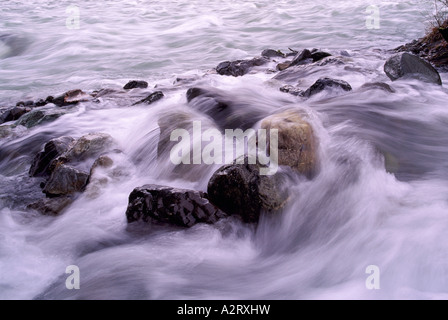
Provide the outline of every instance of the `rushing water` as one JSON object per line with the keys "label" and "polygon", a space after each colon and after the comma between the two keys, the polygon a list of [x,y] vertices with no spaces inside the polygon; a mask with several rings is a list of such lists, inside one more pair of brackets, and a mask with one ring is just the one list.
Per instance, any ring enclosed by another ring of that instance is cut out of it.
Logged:
{"label": "rushing water", "polygon": [[[447,91],[441,87],[410,80],[391,83],[382,70],[389,49],[424,35],[426,5],[419,1],[252,1],[215,0],[177,1],[79,1],[34,0],[30,1],[3,1],[0,10],[0,105],[8,106],[20,100],[36,99],[78,88],[88,91],[103,88],[121,88],[129,79],[143,79],[166,90],[166,98],[150,107],[131,106],[122,98],[107,100],[100,104],[82,103],[72,112],[51,123],[30,129],[16,128],[13,136],[0,141],[0,299],[60,298],[177,299],[422,299],[448,299],[448,245],[445,239],[448,228],[448,128]],[[201,166],[194,174],[173,177],[172,166],[157,159],[158,117],[165,112],[189,111],[184,93],[192,84],[214,86],[269,113],[288,104],[306,111],[319,139],[320,173],[311,181],[298,178],[289,188],[295,196],[281,214],[273,218],[263,217],[257,228],[229,218],[214,225],[197,225],[189,230],[155,226],[132,231],[127,225],[125,215],[128,197],[133,188],[150,182],[206,191],[208,179],[218,167]],[[42,191],[27,174],[32,158],[50,138],[66,135],[79,137],[90,132],[106,132],[114,137],[124,154],[117,159],[122,175],[111,178],[95,198],[85,193],[59,217],[46,217],[24,210],[22,202]],[[345,65],[329,65],[318,68],[304,68],[300,86],[306,88],[320,77],[328,76],[348,81],[354,89],[352,93],[335,97],[332,92],[319,95],[305,102],[278,91],[279,81],[272,80],[273,75],[262,72],[235,78],[204,74],[222,61],[256,56],[269,47],[280,49],[322,48],[337,56],[344,50],[348,52]],[[65,267],[76,264],[81,269],[81,290],[65,289]],[[371,264],[380,268],[381,290],[366,290],[366,268]],[[379,29],[366,29],[366,7],[378,5],[381,20]],[[79,7],[80,29],[67,29],[67,6]],[[396,92],[359,89],[363,84],[374,81],[388,82]],[[192,83],[171,86],[175,78],[197,76]]]}

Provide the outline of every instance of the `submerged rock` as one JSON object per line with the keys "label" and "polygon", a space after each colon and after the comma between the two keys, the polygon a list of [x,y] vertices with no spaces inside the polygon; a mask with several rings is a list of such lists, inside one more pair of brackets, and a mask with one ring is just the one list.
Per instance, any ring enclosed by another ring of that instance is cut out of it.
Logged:
{"label": "submerged rock", "polygon": [[63,164],[57,164],[51,175],[49,179],[46,183],[43,192],[49,196],[55,196],[68,195],[83,191],[87,185],[89,177],[89,174],[76,169],[70,166]]}
{"label": "submerged rock", "polygon": [[281,181],[278,175],[271,176],[265,175],[260,175],[260,165],[247,164],[247,157],[245,164],[237,164],[225,165],[215,172],[208,183],[208,199],[227,214],[240,216],[244,221],[249,223],[258,222],[262,211],[270,212],[272,213],[282,208],[288,199],[288,195],[286,191],[282,190]]}
{"label": "submerged rock", "polygon": [[427,82],[442,85],[442,81],[440,75],[434,67],[430,63],[425,61],[418,57],[409,53],[404,52],[395,55],[388,59],[384,66],[384,70],[387,76],[393,81],[395,81],[401,78],[412,78],[421,80]]}
{"label": "submerged rock", "polygon": [[63,197],[51,198],[47,198],[41,199],[27,206],[27,209],[37,211],[43,215],[56,216],[58,215],[65,209],[74,202],[74,198],[70,196],[61,196]]}
{"label": "submerged rock", "polygon": [[289,66],[290,67],[298,65],[302,65],[311,63],[313,61],[311,51],[307,49],[304,49],[301,53],[297,54],[292,61]]}
{"label": "submerged rock", "polygon": [[233,76],[235,77],[242,76],[248,73],[253,67],[257,66],[261,66],[265,64],[269,61],[267,58],[262,57],[260,58],[256,58],[249,60],[226,61],[221,63],[217,66],[216,70],[220,75]]}
{"label": "submerged rock", "polygon": [[284,85],[279,89],[281,92],[288,93],[295,96],[302,96],[304,95],[304,91],[298,88],[291,85]]}
{"label": "submerged rock", "polygon": [[29,107],[21,106],[17,106],[12,108],[11,108],[4,111],[0,116],[0,124],[3,123],[17,120],[21,117],[27,113],[31,112],[32,109]]}
{"label": "submerged rock", "polygon": [[191,227],[198,223],[215,223],[221,218],[226,217],[225,213],[209,202],[205,193],[201,192],[156,185],[146,185],[141,187],[134,189],[129,198],[129,204],[126,213],[128,223],[137,221],[166,223],[183,227]]}
{"label": "submerged rock", "polygon": [[352,90],[352,86],[351,88],[350,84],[345,81],[341,80],[337,80],[329,78],[322,78],[318,80],[311,86],[311,87],[304,92],[304,97],[310,97],[319,93],[329,88],[333,88],[340,89],[347,92]]}
{"label": "submerged rock", "polygon": [[50,109],[44,110],[40,109],[36,109],[24,115],[17,121],[15,125],[21,125],[29,129],[38,125],[54,121],[67,113],[67,110],[56,109],[58,110]]}
{"label": "submerged rock", "polygon": [[139,101],[134,104],[135,105],[143,103],[148,104],[148,105],[153,103],[163,98],[164,96],[163,92],[161,91],[157,91],[155,92],[150,94],[150,95],[143,99]]}
{"label": "submerged rock", "polygon": [[29,176],[34,177],[49,176],[51,174],[50,165],[55,159],[63,154],[69,150],[73,146],[75,139],[68,137],[60,137],[62,138],[53,139],[44,145],[44,150],[37,154],[32,163],[29,172]]}
{"label": "submerged rock", "polygon": [[148,87],[148,83],[145,81],[135,80],[131,80],[133,81],[129,81],[123,88],[123,89],[128,90],[136,88],[140,88],[144,89]]}
{"label": "submerged rock", "polygon": [[286,55],[279,50],[267,49],[266,49],[262,51],[261,56],[267,58],[273,58],[277,57],[284,58],[285,56]]}
{"label": "submerged rock", "polygon": [[382,82],[372,82],[370,83],[365,83],[365,84],[361,86],[360,90],[366,91],[369,90],[374,90],[374,89],[386,91],[390,93],[394,93],[396,92],[389,84]]}
{"label": "submerged rock", "polygon": [[[278,129],[278,164],[288,166],[294,170],[311,178],[315,174],[317,166],[317,154],[318,148],[317,143],[312,126],[308,122],[304,120],[301,114],[294,110],[288,110],[280,113],[272,115],[261,121],[261,128],[265,129],[269,132],[273,129]],[[268,151],[270,142],[269,139],[270,135],[268,133]]]}
{"label": "submerged rock", "polygon": [[64,158],[65,158],[70,162],[76,162],[83,161],[90,158],[94,158],[98,157],[102,153],[114,146],[115,143],[113,138],[109,134],[103,133],[91,133],[83,136],[75,142],[71,148],[64,154]]}

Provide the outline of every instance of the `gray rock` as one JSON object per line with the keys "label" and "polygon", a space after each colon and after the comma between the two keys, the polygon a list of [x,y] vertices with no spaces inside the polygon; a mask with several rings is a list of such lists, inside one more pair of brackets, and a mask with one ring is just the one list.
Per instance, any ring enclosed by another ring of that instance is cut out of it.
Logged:
{"label": "gray rock", "polygon": [[109,134],[101,133],[91,133],[84,136],[77,140],[73,147],[68,150],[64,156],[69,162],[74,162],[83,161],[90,158],[95,158],[99,156],[104,152],[114,146],[115,143],[113,139]]}
{"label": "gray rock", "polygon": [[157,91],[155,92],[150,94],[150,95],[143,99],[135,103],[134,105],[141,104],[143,103],[148,105],[153,103],[163,98],[164,96],[163,92],[161,91]]}
{"label": "gray rock", "polygon": [[57,110],[53,110],[49,109],[45,110],[40,109],[36,109],[22,116],[14,125],[21,125],[27,128],[31,128],[36,126],[42,124],[54,121],[60,117],[67,113],[67,111],[59,109]]}
{"label": "gray rock", "polygon": [[123,89],[128,90],[136,88],[143,88],[143,89],[148,87],[148,83],[145,81],[135,80],[131,80],[133,81],[129,81],[123,88]]}
{"label": "gray rock", "polygon": [[290,65],[290,67],[292,66],[308,64],[313,62],[312,58],[312,54],[310,50],[306,49],[304,49],[301,53],[297,54],[293,60]]}
{"label": "gray rock", "polygon": [[437,71],[431,64],[420,58],[414,55],[409,53],[404,52],[395,55],[388,59],[384,66],[384,70],[387,76],[393,81],[403,78],[405,79],[408,78],[418,79],[427,82],[442,85],[442,81],[440,75]]}
{"label": "gray rock", "polygon": [[262,57],[271,58],[273,58],[277,57],[284,58],[285,56],[286,55],[279,50],[267,49],[265,49],[261,54]]}
{"label": "gray rock", "polygon": [[156,185],[145,185],[145,186],[134,189],[129,198],[129,204],[126,213],[128,223],[137,221],[166,223],[183,227],[191,227],[198,223],[213,223],[226,216],[221,210],[209,202],[205,193],[196,191],[180,189]]}
{"label": "gray rock", "polygon": [[217,206],[227,214],[240,216],[244,221],[249,223],[258,222],[260,216],[263,211],[273,213],[282,208],[288,199],[288,194],[281,186],[281,179],[278,174],[272,176],[260,175],[260,166],[247,164],[247,157],[246,164],[237,164],[225,165],[215,172],[208,183],[208,197],[212,203]]}
{"label": "gray rock", "polygon": [[27,208],[29,210],[34,210],[42,214],[42,215],[55,216],[59,215],[66,208],[74,202],[74,198],[69,196],[64,196],[60,197],[52,198],[47,198],[41,199],[28,205]]}
{"label": "gray rock", "polygon": [[6,110],[6,111],[1,114],[0,119],[0,123],[8,122],[17,120],[24,115],[32,110],[30,107],[23,107],[17,106],[19,107],[14,107]]}
{"label": "gray rock", "polygon": [[[83,102],[91,100],[91,96],[79,89],[75,89],[67,92],[57,98],[51,99],[51,103],[52,103],[60,107],[77,104],[80,102]],[[48,99],[46,100],[50,102],[50,99],[46,98]]]}
{"label": "gray rock", "polygon": [[365,84],[361,86],[360,90],[366,91],[369,90],[381,90],[386,91],[390,93],[394,93],[397,92],[388,84],[383,82],[374,82],[370,83],[365,83]]}
{"label": "gray rock", "polygon": [[37,177],[48,176],[51,174],[50,165],[56,158],[60,156],[66,152],[74,145],[75,139],[68,137],[60,137],[62,138],[53,139],[44,145],[44,150],[37,154],[32,163],[29,173],[30,177]]}
{"label": "gray rock", "polygon": [[216,71],[221,75],[232,76],[236,77],[246,75],[254,66],[261,66],[265,64],[269,61],[267,58],[262,57],[260,58],[256,58],[249,60],[226,61],[221,63],[216,67]]}
{"label": "gray rock", "polygon": [[310,97],[319,93],[329,88],[337,88],[347,92],[352,90],[352,87],[346,82],[342,80],[338,80],[327,78],[322,78],[318,80],[310,87],[310,88],[305,91],[304,96],[305,97]]}
{"label": "gray rock", "polygon": [[78,170],[70,166],[63,164],[57,164],[45,186],[43,192],[49,196],[53,196],[70,195],[79,192],[83,191],[87,185],[89,178],[89,174]]}
{"label": "gray rock", "polygon": [[288,93],[295,96],[302,96],[304,95],[304,91],[291,85],[284,85],[279,89],[281,92]]}

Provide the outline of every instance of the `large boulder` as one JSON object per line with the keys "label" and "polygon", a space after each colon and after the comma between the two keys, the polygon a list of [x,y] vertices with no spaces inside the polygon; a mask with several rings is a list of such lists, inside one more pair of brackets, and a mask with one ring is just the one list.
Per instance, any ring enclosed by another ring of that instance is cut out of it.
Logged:
{"label": "large boulder", "polygon": [[50,167],[51,163],[57,158],[69,150],[74,144],[75,140],[71,137],[62,137],[53,139],[46,143],[43,150],[35,156],[28,174],[32,177],[48,176],[51,174]]}
{"label": "large boulder", "polygon": [[[269,132],[273,129],[278,129],[278,164],[288,166],[296,171],[309,177],[313,176],[316,170],[317,160],[317,144],[313,129],[309,122],[305,121],[300,113],[294,110],[288,110],[281,113],[272,115],[262,120],[260,128],[265,129]],[[268,151],[270,148],[270,134],[268,134]]]}
{"label": "large boulder", "polygon": [[240,216],[246,222],[251,223],[258,222],[260,216],[263,211],[273,213],[282,208],[288,199],[288,195],[286,191],[282,189],[282,182],[279,174],[271,176],[260,174],[260,165],[247,164],[247,157],[244,164],[238,164],[236,160],[233,164],[223,166],[213,174],[208,184],[208,197],[212,203],[217,206],[227,214]]}
{"label": "large boulder", "polygon": [[191,227],[198,223],[213,223],[226,216],[221,210],[209,202],[205,193],[201,192],[156,185],[147,185],[134,189],[129,198],[129,204],[126,213],[128,223],[137,221],[166,223],[183,227]]}
{"label": "large boulder", "polygon": [[221,75],[232,76],[236,77],[246,75],[253,67],[260,66],[265,64],[270,61],[264,57],[259,58],[255,58],[250,60],[226,61],[221,63],[216,67],[216,71]]}
{"label": "large boulder", "polygon": [[43,192],[51,197],[55,196],[68,195],[83,191],[87,185],[89,178],[89,174],[76,169],[70,166],[63,164],[57,164],[50,177],[46,183]]}
{"label": "large boulder", "polygon": [[442,85],[442,81],[440,75],[437,71],[431,64],[420,58],[412,54],[405,52],[394,55],[388,59],[384,66],[384,70],[387,76],[393,81],[403,78],[405,79],[410,78],[418,79],[427,82]]}
{"label": "large boulder", "polygon": [[345,92],[352,91],[352,87],[346,81],[333,79],[329,78],[321,78],[316,81],[311,87],[304,92],[303,96],[308,98],[321,92],[330,88],[333,89],[337,89]]}

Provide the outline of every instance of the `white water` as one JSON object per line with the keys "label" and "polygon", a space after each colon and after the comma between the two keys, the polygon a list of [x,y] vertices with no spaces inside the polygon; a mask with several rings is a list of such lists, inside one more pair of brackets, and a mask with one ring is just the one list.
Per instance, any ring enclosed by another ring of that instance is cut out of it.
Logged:
{"label": "white water", "polygon": [[[0,33],[11,35],[0,43],[0,105],[9,106],[20,100],[42,98],[76,88],[87,90],[122,87],[129,79],[143,79],[167,89],[179,75],[202,75],[222,61],[257,56],[264,48],[287,49],[322,48],[338,56],[343,49],[351,54],[345,65],[305,69],[300,86],[306,88],[320,77],[327,76],[348,81],[355,90],[350,94],[333,98],[331,93],[317,96],[304,103],[277,90],[281,83],[273,80],[271,74],[259,73],[238,78],[209,75],[187,85],[179,85],[165,92],[167,98],[150,107],[131,107],[125,99],[109,100],[101,104],[82,103],[75,113],[68,114],[51,123],[28,130],[18,128],[14,137],[0,141],[0,299],[108,299],[403,299],[448,299],[448,245],[445,239],[448,228],[448,129],[447,90],[415,81],[390,82],[382,70],[388,50],[423,35],[425,5],[416,1],[300,1],[88,1],[80,2],[80,30],[70,30],[65,27],[67,1],[38,0],[21,3],[12,0],[2,4],[0,15]],[[128,197],[133,188],[150,182],[206,191],[207,181],[217,167],[202,167],[192,175],[184,171],[185,179],[173,179],[171,165],[157,159],[157,119],[161,113],[179,110],[191,112],[186,103],[185,92],[191,85],[209,85],[223,89],[269,111],[291,104],[307,112],[320,142],[321,172],[312,182],[300,178],[289,188],[295,197],[281,215],[271,219],[265,216],[256,228],[228,218],[213,226],[199,225],[187,230],[159,227],[138,230],[128,229],[125,216]],[[78,137],[93,131],[107,132],[117,140],[125,155],[117,161],[123,168],[121,177],[112,177],[96,199],[85,193],[59,217],[44,217],[21,209],[23,194],[31,196],[41,191],[27,175],[31,159],[50,138],[66,135]],[[65,288],[65,267],[75,264],[81,269],[81,290],[71,292]],[[381,26],[380,30],[367,30],[365,23],[367,6],[377,3],[380,8]],[[381,270],[381,290],[367,291],[365,269],[376,264]],[[365,82],[386,81],[397,91],[393,94],[379,90],[364,91],[359,89]],[[395,175],[386,171],[383,156],[379,149],[395,158]]]}

